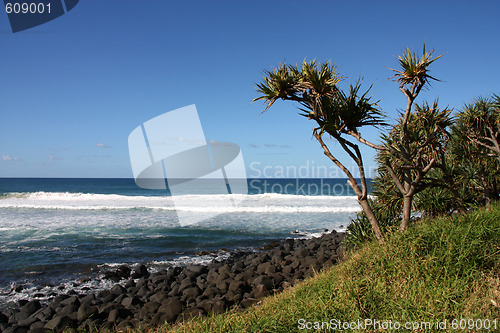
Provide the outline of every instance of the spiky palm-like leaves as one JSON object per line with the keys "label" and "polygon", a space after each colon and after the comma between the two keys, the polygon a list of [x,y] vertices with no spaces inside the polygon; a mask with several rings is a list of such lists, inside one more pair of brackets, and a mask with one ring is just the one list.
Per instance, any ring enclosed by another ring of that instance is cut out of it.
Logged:
{"label": "spiky palm-like leaves", "polygon": [[[373,239],[373,234],[371,231],[371,226],[367,217],[363,210],[352,219],[346,230],[345,244],[348,249],[358,247],[368,241]],[[399,210],[392,211],[387,209],[385,203],[382,202],[379,197],[369,198],[369,201],[377,218],[380,223],[381,230],[386,234],[394,230],[399,220]]]}
{"label": "spiky palm-like leaves", "polygon": [[305,60],[300,67],[291,65],[284,63],[273,69],[264,71],[263,76],[263,82],[256,84],[256,91],[262,95],[252,101],[264,100],[266,103],[265,112],[279,99],[301,102],[307,102],[312,107],[317,116],[321,113],[322,100],[328,99],[332,99],[338,91],[337,84],[341,81],[342,77],[338,75],[337,67],[327,62],[319,64],[314,61],[307,62]]}
{"label": "spiky palm-like leaves", "polygon": [[[378,156],[378,161],[386,166],[387,172],[402,195],[403,203],[403,210],[401,230],[405,229],[408,225],[412,209],[414,208],[413,197],[424,188],[430,185],[426,179],[426,174],[434,167],[444,161],[445,148],[449,135],[447,128],[452,125],[451,110],[447,108],[440,109],[437,100],[431,105],[425,102],[420,105],[415,105],[415,111],[407,116],[401,113],[397,125],[386,135],[382,135],[385,150],[381,150]],[[403,130],[405,141],[401,141]]]}
{"label": "spiky palm-like leaves", "polygon": [[283,64],[271,70],[264,71],[262,82],[256,84],[256,89],[261,95],[252,101],[265,101],[265,112],[279,99],[299,102],[303,116],[316,121],[322,134],[326,132],[332,136],[359,134],[359,128],[366,126],[385,126],[384,115],[375,101],[374,103],[368,95],[370,89],[363,93],[360,92],[361,86],[360,82],[350,86],[348,92],[341,90],[338,85],[342,78],[338,73],[337,67],[328,62],[318,64],[316,61],[304,62],[299,66]]}
{"label": "spiky palm-like leaves", "polygon": [[433,104],[424,103],[415,105],[415,112],[410,115],[408,125],[409,150],[410,154],[406,155],[404,150],[398,143],[402,126],[402,115],[400,115],[398,123],[389,134],[383,136],[383,142],[387,150],[381,150],[377,156],[377,160],[379,164],[378,175],[374,180],[374,194],[383,205],[379,208],[387,214],[398,212],[398,216],[402,217],[401,212],[404,212],[405,200],[409,195],[415,199],[411,201],[409,208],[419,216],[432,216],[466,210],[463,200],[466,196],[457,180],[457,166],[450,158],[449,148],[450,144],[450,134],[447,129],[452,125],[451,110],[447,108],[440,109],[436,100]]}
{"label": "spiky palm-like leaves", "polygon": [[472,103],[466,104],[463,109],[459,112],[457,116],[459,123],[463,124],[464,133],[472,145],[479,146],[485,148],[484,153],[488,155],[496,157],[500,162],[500,98],[498,95],[494,95],[490,98],[478,97]]}
{"label": "spiky palm-like leaves", "polygon": [[500,115],[500,99],[498,95],[494,95],[490,98],[478,97],[471,103],[466,104],[457,115],[457,121],[452,130],[453,137],[452,153],[460,162],[462,167],[459,174],[459,181],[465,185],[470,193],[477,193],[476,201],[489,205],[494,200],[498,199],[498,184],[500,180],[500,150],[498,146],[500,139],[499,135],[500,127],[500,123],[499,119]]}
{"label": "spiky palm-like leaves", "polygon": [[431,80],[438,80],[429,74],[429,66],[443,55],[432,58],[434,50],[428,51],[427,52],[424,44],[421,58],[419,57],[411,50],[409,48],[405,49],[402,55],[398,56],[398,62],[400,66],[400,69],[391,69],[396,73],[393,78],[399,83],[401,89],[408,89],[408,93],[416,96],[421,88]]}
{"label": "spiky palm-like leaves", "polygon": [[449,134],[447,129],[454,123],[451,117],[451,110],[447,108],[440,109],[438,105],[438,99],[431,105],[426,102],[415,105],[415,111],[409,115],[407,126],[407,140],[406,144],[409,149],[404,149],[400,141],[400,134],[403,129],[404,124],[403,114],[398,119],[398,123],[388,135],[383,135],[384,141],[388,149],[382,153],[385,157],[395,158],[408,167],[417,169],[426,165],[433,159],[437,159],[444,146],[444,142]]}
{"label": "spiky palm-like leaves", "polygon": [[286,99],[295,100],[297,98],[298,89],[297,84],[301,81],[300,74],[284,63],[276,68],[264,72],[263,78],[263,82],[257,84],[256,87],[258,92],[263,94],[252,101],[264,100],[266,104],[264,111],[268,110],[278,99]]}
{"label": "spiky palm-like leaves", "polygon": [[[316,61],[304,62],[299,66],[295,66],[283,64],[271,70],[264,72],[263,82],[256,84],[257,92],[262,94],[253,101],[263,100],[266,104],[265,112],[279,99],[298,102],[303,115],[319,124],[313,131],[313,135],[317,139],[324,151],[325,155],[343,171],[349,179],[349,183],[358,197],[358,200],[369,219],[374,233],[379,241],[383,243],[383,238],[376,218],[372,211],[367,198],[368,190],[362,158],[359,148],[356,144],[348,140],[344,135],[351,135],[359,141],[367,143],[360,135],[359,128],[366,126],[379,126],[384,125],[382,113],[376,103],[371,102],[366,93],[360,94],[360,83],[351,86],[347,93],[341,90],[338,85],[342,78],[338,73],[336,66],[328,62],[318,64]],[[358,167],[361,181],[360,185],[348,169],[335,157],[324,142],[322,138],[325,132],[329,134],[335,139],[354,161]]]}
{"label": "spiky palm-like leaves", "polygon": [[491,99],[482,97],[478,97],[471,103],[466,104],[458,114],[459,120],[469,128],[469,135],[476,137],[486,136],[489,135],[488,131],[488,127],[499,127],[499,115],[496,111],[493,103]]}
{"label": "spiky palm-like leaves", "polygon": [[[341,90],[338,91],[334,98],[324,100],[320,112],[315,113],[314,110],[309,111],[303,108],[301,110],[307,112],[302,114],[310,119],[315,119],[320,126],[322,130],[333,136],[341,134],[359,134],[359,129],[366,126],[374,126],[376,127],[388,125],[384,122],[384,115],[378,107],[377,102],[371,102],[368,94],[370,89],[363,93],[360,93],[361,83],[357,82],[356,84],[350,85],[348,93]],[[307,109],[311,109],[310,105],[307,105]]]}

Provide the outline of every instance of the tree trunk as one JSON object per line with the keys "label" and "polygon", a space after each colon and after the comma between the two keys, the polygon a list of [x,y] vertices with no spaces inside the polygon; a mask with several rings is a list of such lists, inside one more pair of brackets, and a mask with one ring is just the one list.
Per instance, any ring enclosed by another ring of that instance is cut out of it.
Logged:
{"label": "tree trunk", "polygon": [[491,205],[491,204],[494,200],[496,195],[496,191],[494,189],[494,183],[493,185],[488,182],[484,174],[484,172],[482,176],[483,190],[483,196],[485,203],[486,208],[488,211]]}
{"label": "tree trunk", "polygon": [[385,242],[380,228],[377,220],[375,216],[367,199],[366,198],[364,199],[358,199],[358,201],[362,207],[362,208],[366,215],[371,225],[373,233],[374,233],[377,239],[380,244],[384,244]]}
{"label": "tree trunk", "polygon": [[[456,188],[454,188],[454,185],[451,185],[450,190],[451,191],[457,207],[457,210],[459,214],[463,214],[466,213],[466,209],[462,199],[459,194]],[[448,183],[451,184],[451,182]],[[453,213],[453,212],[454,211],[450,212]]]}
{"label": "tree trunk", "polygon": [[402,220],[400,226],[400,230],[402,231],[406,230],[409,225],[410,220],[411,216],[411,209],[413,197],[413,195],[408,195],[410,196],[404,196],[403,207],[403,213]]}
{"label": "tree trunk", "polygon": [[490,207],[493,200],[493,197],[492,192],[489,186],[490,185],[486,185],[484,191],[484,195],[486,209],[489,210]]}
{"label": "tree trunk", "polygon": [[[359,167],[362,186],[361,190],[359,186],[350,171],[338,160],[334,157],[322,139],[321,135],[317,133],[317,129],[313,129],[313,134],[324,150],[324,154],[342,170],[349,177],[348,183],[356,194],[358,198],[358,201],[362,207],[372,227],[372,230],[380,244],[385,244],[384,239],[377,220],[372,210],[367,198],[367,193],[366,180],[359,150],[355,150],[359,157],[360,158],[352,157]],[[337,139],[341,143],[344,150],[352,156],[352,152],[347,149],[345,144],[342,144],[342,141]]]}

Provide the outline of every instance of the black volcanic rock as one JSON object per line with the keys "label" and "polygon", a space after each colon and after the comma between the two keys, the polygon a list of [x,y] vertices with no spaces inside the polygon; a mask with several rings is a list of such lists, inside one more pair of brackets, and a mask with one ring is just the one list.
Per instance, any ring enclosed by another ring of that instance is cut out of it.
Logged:
{"label": "black volcanic rock", "polygon": [[214,261],[207,265],[189,265],[185,267],[171,267],[162,271],[150,273],[144,265],[137,266],[134,270],[124,265],[113,271],[104,272],[104,278],[119,282],[108,290],[102,290],[96,294],[79,295],[75,292],[53,297],[45,306],[37,300],[20,300],[18,309],[9,309],[0,314],[0,332],[44,332],[48,330],[61,331],[66,328],[82,330],[128,329],[175,322],[210,313],[221,313],[233,305],[245,309],[259,302],[260,298],[288,288],[300,280],[313,275],[324,267],[328,267],[338,262],[344,251],[340,245],[345,234],[333,232],[316,239],[289,239],[263,247],[266,251],[232,253],[228,259],[222,262]]}

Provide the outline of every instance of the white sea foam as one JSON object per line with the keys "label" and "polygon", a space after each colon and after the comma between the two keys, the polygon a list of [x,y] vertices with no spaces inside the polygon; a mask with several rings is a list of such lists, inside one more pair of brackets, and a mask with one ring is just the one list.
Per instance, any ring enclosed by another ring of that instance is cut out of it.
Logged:
{"label": "white sea foam", "polygon": [[[222,214],[216,217],[202,222],[194,226],[211,230],[233,230],[239,232],[255,232],[262,234],[277,232],[289,232],[296,229],[306,231],[322,230],[326,228],[340,230],[360,208],[354,196],[308,196],[277,194],[272,193],[252,195],[233,194],[227,195],[189,195],[179,196],[175,208],[170,197],[164,196],[128,196],[111,194],[61,193],[43,192],[15,193],[0,198],[0,242],[4,243],[0,248],[0,252],[24,252],[22,246],[32,246],[32,242],[44,243],[49,240],[51,249],[67,241],[76,242],[91,242],[101,239],[127,243],[132,239],[144,239],[165,238],[169,228],[179,229],[176,211],[187,211],[194,215],[209,212]],[[227,206],[227,196],[236,196],[243,199],[238,206]],[[37,245],[28,250],[46,252],[45,247]]]}
{"label": "white sea foam", "polygon": [[226,259],[230,256],[230,252],[219,252],[212,255],[194,256],[181,256],[171,260],[167,260],[153,261],[151,263],[151,271],[154,272],[162,269],[168,266],[176,266],[199,265],[207,265],[213,261],[214,259],[218,260],[222,260]]}
{"label": "white sea foam", "polygon": [[[72,291],[82,294],[87,294],[89,289],[93,293],[99,292],[100,290],[109,289],[117,283],[110,280],[106,280],[99,278],[94,278],[87,280],[86,278],[83,282],[76,279],[74,280],[70,280],[55,286],[39,286],[31,284],[23,284],[23,289],[18,292],[13,291],[17,284],[12,282],[10,286],[0,287],[0,310],[9,308],[15,304],[20,300],[29,300],[36,299],[45,305],[55,295],[62,295]],[[122,280],[117,284],[124,284],[127,280]]]}
{"label": "white sea foam", "polygon": [[[41,209],[68,210],[147,210],[173,211],[224,213],[316,213],[339,212],[356,212],[360,209],[355,197],[351,196],[302,196],[271,193],[267,194],[249,195],[233,194],[229,195],[185,195],[176,197],[176,206],[168,196],[127,196],[112,194],[58,193],[42,192],[34,193],[16,193],[0,198],[0,208],[18,208]],[[228,196],[242,202],[238,206],[227,205]]]}
{"label": "white sea foam", "polygon": [[[103,272],[107,270],[112,270],[123,265],[133,268],[138,265],[131,265],[128,263],[106,263],[97,266],[101,269],[101,274],[90,278],[78,279],[70,279],[58,285],[39,286],[28,283],[28,284],[20,283],[23,287],[21,291],[17,292],[13,289],[20,284],[12,283],[8,286],[0,287],[0,311],[16,303],[21,299],[26,300],[37,299],[43,303],[47,303],[51,296],[47,295],[55,295],[66,294],[72,290],[82,294],[86,294],[90,291],[96,295],[100,290],[109,289],[118,283],[104,278]],[[226,259],[230,256],[230,252],[224,251],[220,251],[212,254],[197,256],[181,256],[168,260],[152,261],[146,264],[147,268],[150,273],[157,272],[171,266],[206,265],[210,263],[214,260],[222,260]],[[128,280],[120,280],[118,284],[124,285]],[[27,276],[31,273],[36,275],[40,272],[26,272]]]}

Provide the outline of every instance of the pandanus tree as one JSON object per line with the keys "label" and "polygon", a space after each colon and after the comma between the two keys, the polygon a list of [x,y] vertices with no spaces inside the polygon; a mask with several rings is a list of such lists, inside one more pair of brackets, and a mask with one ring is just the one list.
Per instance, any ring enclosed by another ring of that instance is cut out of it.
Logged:
{"label": "pandanus tree", "polygon": [[[437,100],[431,105],[425,102],[420,105],[415,104],[415,110],[407,115],[401,114],[397,123],[388,134],[382,136],[384,148],[379,151],[378,160],[385,165],[387,172],[400,194],[397,198],[401,198],[402,204],[398,202],[397,206],[402,207],[402,217],[399,230],[405,230],[408,226],[411,216],[414,197],[424,189],[442,185],[440,179],[434,179],[428,176],[432,168],[442,167],[446,171],[445,149],[449,137],[448,128],[452,125],[451,110],[447,108],[440,109]],[[387,199],[383,195],[379,197],[383,201]],[[391,201],[395,200],[394,196],[390,196]],[[389,204],[394,206],[394,201]]]}
{"label": "pandanus tree", "polygon": [[429,75],[429,66],[443,55],[432,58],[433,51],[426,51],[424,46],[422,56],[419,57],[409,49],[405,50],[402,56],[398,57],[400,69],[392,69],[396,73],[393,78],[399,83],[400,89],[407,99],[406,108],[399,118],[398,124],[394,127],[389,135],[384,138],[386,143],[382,149],[382,159],[390,175],[403,197],[402,217],[400,226],[400,230],[404,230],[408,227],[411,217],[413,198],[418,191],[426,174],[432,169],[439,160],[437,154],[443,145],[439,142],[443,137],[444,131],[451,123],[449,116],[450,110],[446,109],[440,110],[435,102],[433,106],[426,104],[419,106],[413,111],[414,102],[421,90],[433,80],[438,80]]}
{"label": "pandanus tree", "polygon": [[[298,103],[301,115],[317,123],[313,130],[313,135],[321,146],[325,155],[347,175],[349,184],[357,196],[358,201],[366,215],[371,225],[372,231],[379,242],[383,243],[384,239],[378,222],[368,199],[368,189],[364,165],[359,147],[354,139],[376,148],[361,136],[360,129],[367,126],[385,126],[383,115],[376,102],[372,102],[367,94],[370,89],[364,93],[360,92],[360,82],[350,86],[348,90],[344,91],[339,87],[339,83],[342,79],[334,65],[329,62],[319,63],[312,61],[304,62],[300,65],[282,64],[275,68],[264,72],[262,81],[256,85],[257,92],[262,94],[253,101],[263,100],[266,104],[264,111],[266,111],[278,100],[293,101]],[[347,167],[345,163],[336,158],[334,154],[324,142],[323,137],[325,133],[332,137],[355,163],[359,172],[359,182]]]}
{"label": "pandanus tree", "polygon": [[450,146],[450,153],[452,157],[461,166],[457,170],[454,183],[464,187],[463,196],[465,200],[469,202],[469,206],[475,206],[478,204],[483,204],[489,206],[492,202],[498,198],[498,178],[500,174],[500,162],[483,146],[477,144],[470,140],[467,135],[469,130],[468,126],[458,120],[452,128],[452,143]]}
{"label": "pandanus tree", "polygon": [[461,161],[462,167],[459,174],[460,182],[466,184],[470,192],[478,191],[482,197],[478,201],[484,203],[487,207],[493,201],[498,199],[498,187],[497,183],[500,172],[500,97],[494,94],[492,98],[487,98],[481,97],[477,98],[471,103],[466,104],[457,115],[457,123],[452,127],[453,139],[452,152],[455,157]]}
{"label": "pandanus tree", "polygon": [[492,98],[486,98],[482,97],[476,98],[474,102],[465,105],[465,107],[457,114],[458,122],[462,124],[466,130],[464,133],[471,144],[485,148],[485,154],[492,156],[500,161],[500,96],[494,94]]}

